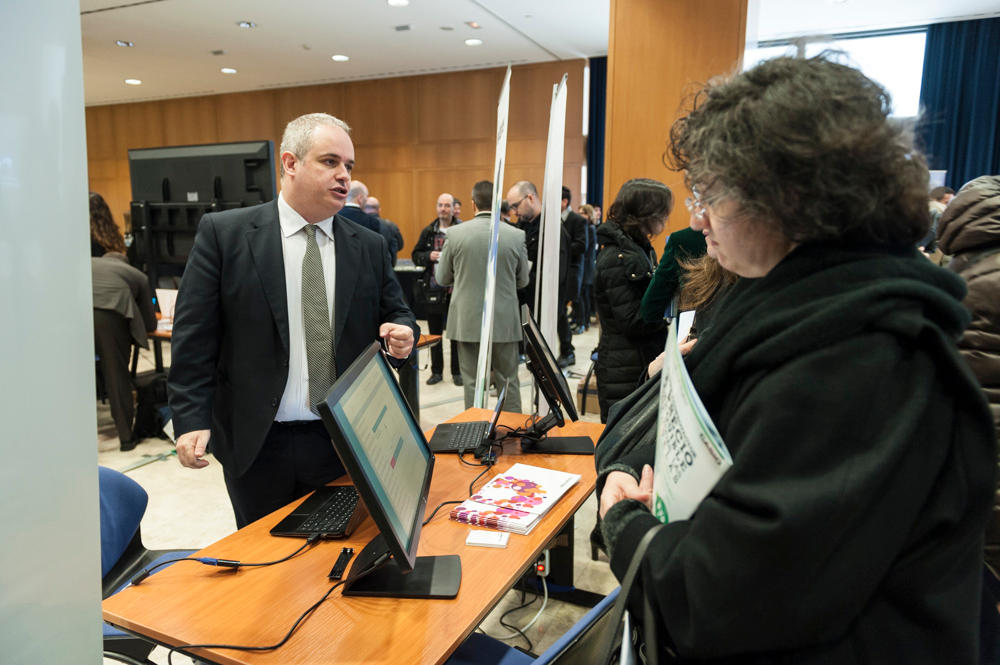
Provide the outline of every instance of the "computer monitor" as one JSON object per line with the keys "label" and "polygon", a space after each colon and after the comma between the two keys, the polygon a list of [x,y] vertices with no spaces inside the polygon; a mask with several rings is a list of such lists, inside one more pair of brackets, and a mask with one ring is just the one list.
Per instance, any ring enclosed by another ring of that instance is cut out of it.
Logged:
{"label": "computer monitor", "polygon": [[564,411],[571,421],[577,421],[579,417],[568,385],[551,351],[532,317],[527,304],[521,304],[521,320],[527,367],[534,377],[539,390],[549,407],[549,413],[532,424],[522,435],[522,449],[537,452],[577,454],[594,454],[594,446],[590,437],[550,437],[546,433],[554,427],[565,426]]}
{"label": "computer monitor", "polygon": [[449,598],[457,595],[461,577],[461,565],[458,555],[418,557],[416,553],[435,460],[417,421],[407,404],[378,343],[374,341],[337,380],[318,409],[339,456],[380,532],[356,557],[344,588],[343,595]]}

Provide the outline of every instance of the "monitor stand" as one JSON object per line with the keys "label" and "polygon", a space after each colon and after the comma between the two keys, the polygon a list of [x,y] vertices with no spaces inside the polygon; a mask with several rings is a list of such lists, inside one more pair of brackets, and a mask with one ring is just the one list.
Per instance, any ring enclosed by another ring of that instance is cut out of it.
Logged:
{"label": "monitor stand", "polygon": [[368,573],[356,580],[345,584],[342,596],[369,596],[415,598],[453,598],[457,595],[461,580],[461,563],[459,555],[448,555],[429,557],[416,557],[413,571],[403,574],[394,558],[390,558],[382,564],[375,563],[390,553],[381,533],[363,548],[351,568],[348,578],[370,569]]}
{"label": "monitor stand", "polygon": [[546,433],[554,427],[563,425],[565,421],[556,411],[550,408],[549,414],[532,424],[521,436],[521,452],[545,454],[572,454],[591,455],[595,454],[595,446],[593,440],[586,436],[547,436]]}

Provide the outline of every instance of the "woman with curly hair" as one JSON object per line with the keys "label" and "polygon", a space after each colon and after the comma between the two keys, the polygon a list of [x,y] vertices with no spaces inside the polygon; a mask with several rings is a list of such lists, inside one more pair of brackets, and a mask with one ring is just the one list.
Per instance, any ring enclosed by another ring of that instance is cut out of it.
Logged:
{"label": "woman with curly hair", "polygon": [[[994,426],[980,387],[957,352],[955,341],[969,322],[962,279],[926,260],[914,247],[929,227],[926,164],[900,126],[889,119],[890,99],[885,90],[856,70],[822,58],[777,58],[706,87],[671,131],[671,161],[693,191],[690,226],[705,235],[709,252],[722,267],[740,277],[721,298],[712,323],[684,359],[690,378],[734,461],[689,519],[672,521],[656,531],[640,563],[632,609],[641,618],[644,597],[650,603],[652,629],[665,657],[704,663],[971,664],[976,662],[983,531],[991,503],[996,470]],[[603,461],[598,478],[602,530],[613,572],[621,579],[641,538],[660,523],[650,510],[654,451],[649,445]]]}
{"label": "woman with curly hair", "polygon": [[640,383],[650,362],[663,350],[666,336],[666,322],[661,319],[650,323],[640,317],[640,305],[658,263],[649,238],[662,232],[672,207],[673,197],[669,188],[661,182],[643,177],[628,181],[622,186],[608,211],[608,220],[597,229],[598,254],[593,288],[601,327],[596,366],[598,393],[602,421],[606,423],[610,407],[635,389]]}

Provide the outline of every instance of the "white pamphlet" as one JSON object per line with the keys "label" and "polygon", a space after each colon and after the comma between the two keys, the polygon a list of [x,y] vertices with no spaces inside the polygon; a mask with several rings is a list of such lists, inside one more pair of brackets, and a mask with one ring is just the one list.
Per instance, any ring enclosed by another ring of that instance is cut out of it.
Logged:
{"label": "white pamphlet", "polygon": [[732,466],[732,459],[720,435],[695,390],[678,347],[678,322],[673,320],[669,329],[661,375],[654,470],[653,513],[664,523],[689,518],[728,468]]}

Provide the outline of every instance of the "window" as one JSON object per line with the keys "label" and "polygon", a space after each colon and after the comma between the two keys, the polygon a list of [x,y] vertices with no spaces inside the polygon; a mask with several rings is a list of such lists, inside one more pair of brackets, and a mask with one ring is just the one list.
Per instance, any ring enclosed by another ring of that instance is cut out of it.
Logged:
{"label": "window", "polygon": [[909,118],[918,115],[926,32],[923,28],[918,31],[891,34],[836,36],[827,40],[810,39],[798,44],[790,43],[766,43],[762,46],[745,50],[744,69],[750,68],[766,59],[782,55],[793,55],[802,49],[805,57],[812,57],[830,49],[843,52],[838,61],[858,68],[867,76],[881,84],[890,94],[893,106],[892,117]]}

